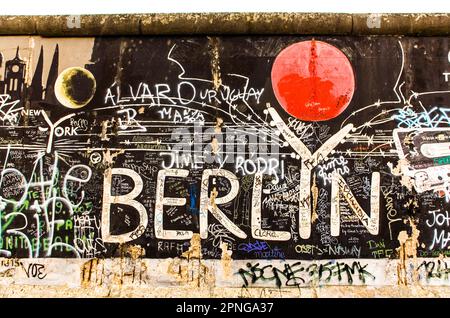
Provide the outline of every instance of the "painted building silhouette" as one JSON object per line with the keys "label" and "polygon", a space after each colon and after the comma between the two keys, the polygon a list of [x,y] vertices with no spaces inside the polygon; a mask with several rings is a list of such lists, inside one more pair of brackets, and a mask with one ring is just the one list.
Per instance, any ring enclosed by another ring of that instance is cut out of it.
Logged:
{"label": "painted building silhouette", "polygon": [[[41,46],[39,57],[33,76],[31,83],[28,87],[26,84],[26,69],[27,63],[20,58],[19,47],[17,47],[16,54],[14,58],[5,62],[5,68],[3,80],[0,81],[0,94],[7,94],[11,96],[11,100],[18,100],[23,101],[25,96],[29,101],[44,101],[50,104],[56,104],[57,102],[54,92],[54,87],[58,74],[59,52],[58,44],[56,45],[48,75],[46,86],[44,87],[42,83],[44,56],[43,46]],[[3,63],[3,56],[0,52],[0,68]]]}

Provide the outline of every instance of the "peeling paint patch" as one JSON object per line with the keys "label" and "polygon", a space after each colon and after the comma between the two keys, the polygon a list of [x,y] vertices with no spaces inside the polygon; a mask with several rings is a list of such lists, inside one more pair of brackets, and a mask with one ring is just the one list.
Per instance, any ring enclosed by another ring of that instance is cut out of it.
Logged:
{"label": "peeling paint patch", "polygon": [[219,42],[218,38],[214,37],[208,37],[208,39],[210,47],[211,65],[211,69],[213,81],[213,85],[215,90],[218,91],[222,83],[220,67],[219,43]]}
{"label": "peeling paint patch", "polygon": [[[418,239],[420,234],[420,232],[412,219],[409,219],[408,221],[411,227],[411,235],[408,235],[407,231],[401,231],[398,236],[398,240],[400,244],[400,246],[397,250],[399,257],[399,263],[397,268],[398,282],[399,285],[408,285],[408,281],[414,283],[418,282],[417,263],[417,248],[420,244]],[[412,259],[412,272],[408,266],[411,257]]]}
{"label": "peeling paint patch", "polygon": [[368,15],[366,24],[369,29],[376,28],[378,29],[381,28],[381,24],[382,14],[374,13]]}
{"label": "peeling paint patch", "polygon": [[232,261],[231,254],[232,256],[232,250],[228,250],[228,245],[226,242],[222,242],[220,245],[220,249],[222,250],[221,261],[222,268],[224,273],[225,277],[229,277],[231,275],[232,271],[231,265]]}

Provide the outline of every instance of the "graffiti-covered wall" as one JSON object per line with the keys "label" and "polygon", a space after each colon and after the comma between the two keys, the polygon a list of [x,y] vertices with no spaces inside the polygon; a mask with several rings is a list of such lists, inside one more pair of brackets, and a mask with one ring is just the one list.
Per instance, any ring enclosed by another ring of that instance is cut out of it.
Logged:
{"label": "graffiti-covered wall", "polygon": [[329,285],[444,285],[449,283],[446,255],[450,254],[450,45],[447,37],[237,36],[50,38],[24,37],[0,37],[0,251],[1,257],[0,284],[91,286],[110,284],[119,276],[122,285],[175,286],[189,282],[224,287],[252,288],[261,287],[287,288]]}

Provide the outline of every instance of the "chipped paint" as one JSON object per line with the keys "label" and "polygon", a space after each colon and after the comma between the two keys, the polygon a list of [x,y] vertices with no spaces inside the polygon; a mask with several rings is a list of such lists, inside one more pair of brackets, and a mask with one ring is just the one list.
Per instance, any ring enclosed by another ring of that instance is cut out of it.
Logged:
{"label": "chipped paint", "polygon": [[[449,263],[450,134],[447,104],[449,88],[443,74],[449,66],[443,38],[375,37],[294,37],[267,36],[221,37],[212,35],[199,37],[98,38],[87,41],[80,39],[18,39],[23,47],[8,47],[0,40],[1,63],[0,98],[0,152],[2,163],[0,203],[1,238],[0,289],[35,288],[48,287],[49,293],[59,290],[65,295],[84,294],[102,296],[169,295],[173,296],[310,297],[350,294],[363,297],[382,295],[445,295],[447,290],[435,286],[450,286]],[[74,60],[85,89],[77,92],[58,79]],[[215,23],[197,15],[189,15],[191,23]],[[296,44],[308,48],[285,55],[281,52]],[[67,94],[63,104],[55,93],[57,84]],[[250,23],[271,17],[267,15],[246,16]],[[394,22],[382,15],[381,28]],[[293,16],[282,16],[280,20],[293,24]],[[81,108],[75,101],[93,98]],[[160,23],[170,26],[170,17]],[[305,120],[305,108],[312,116]],[[70,48],[71,62],[65,60]]]}

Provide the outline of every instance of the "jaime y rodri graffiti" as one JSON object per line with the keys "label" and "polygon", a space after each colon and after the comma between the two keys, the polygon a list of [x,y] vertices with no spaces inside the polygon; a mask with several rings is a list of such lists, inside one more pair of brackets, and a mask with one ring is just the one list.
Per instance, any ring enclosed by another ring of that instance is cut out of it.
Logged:
{"label": "jaime y rodri graffiti", "polygon": [[[417,256],[425,260],[416,264],[417,270],[425,270],[424,280],[448,275],[446,262],[435,266],[434,258],[450,255],[450,117],[450,59],[448,38],[360,37],[229,36],[225,37],[163,37],[48,39],[37,37],[0,37],[0,256],[24,262],[34,259],[66,260],[119,258],[122,246],[138,246],[142,260],[182,258],[197,245],[199,257],[208,262],[229,258],[233,264],[231,274],[238,284],[248,286],[260,283],[294,287],[314,281],[329,282],[347,274],[346,283],[387,282],[391,279],[380,266],[405,256],[401,246],[409,240]],[[34,275],[44,279],[44,271],[32,264]]]}

